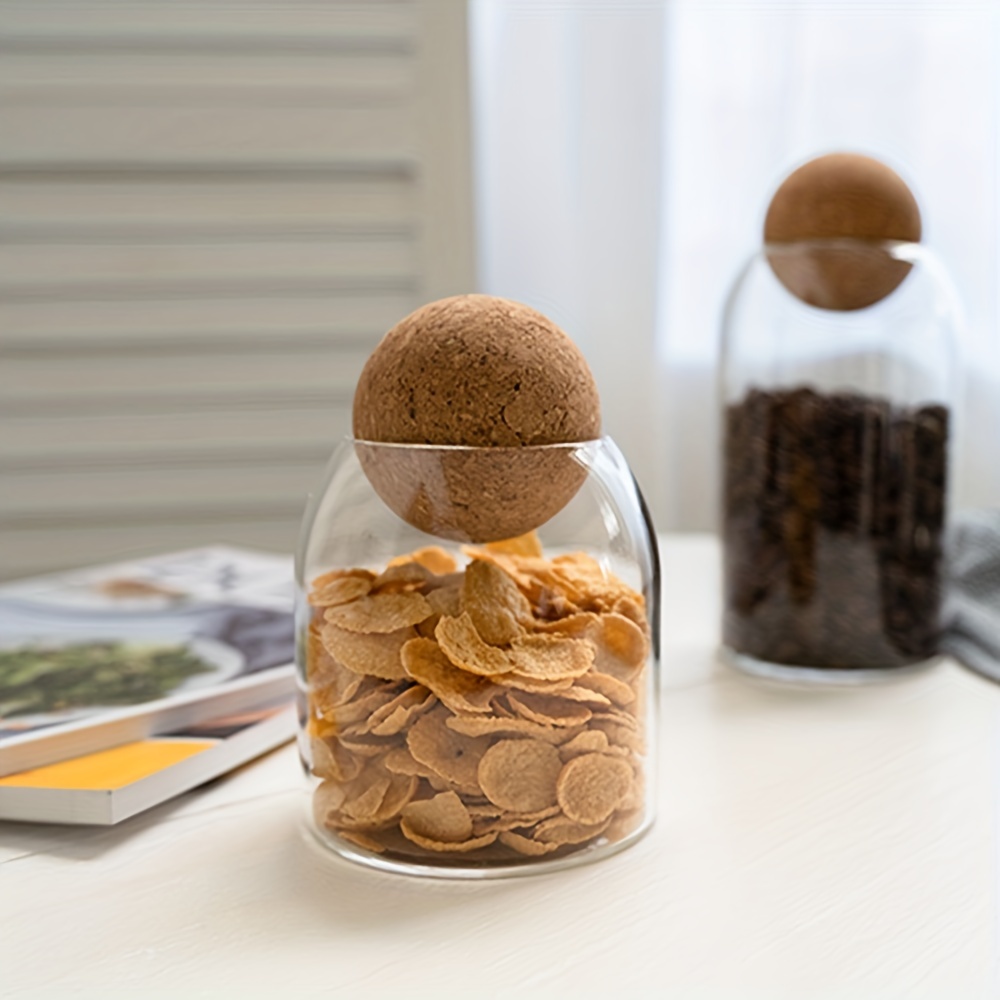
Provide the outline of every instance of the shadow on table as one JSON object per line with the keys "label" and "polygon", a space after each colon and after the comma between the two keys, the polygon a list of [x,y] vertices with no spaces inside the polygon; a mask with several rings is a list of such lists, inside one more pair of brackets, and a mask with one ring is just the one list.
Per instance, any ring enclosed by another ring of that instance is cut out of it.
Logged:
{"label": "shadow on table", "polygon": [[114,826],[88,826],[0,821],[0,864],[21,857],[41,855],[67,860],[96,860],[149,830],[192,815],[190,805],[201,792],[224,780],[225,775],[194,790]]}
{"label": "shadow on table", "polygon": [[[295,885],[295,907],[309,907],[321,924],[334,930],[338,925],[361,932],[430,918],[459,905],[502,907],[522,897],[536,899],[539,878],[545,881],[558,897],[560,882],[607,877],[609,867],[621,863],[621,856],[598,863],[535,876],[479,879],[447,879],[395,874],[373,870],[337,857],[316,842],[310,834],[301,828],[298,838],[290,839],[278,864],[282,866],[289,885]],[[648,848],[648,840],[624,854]]]}

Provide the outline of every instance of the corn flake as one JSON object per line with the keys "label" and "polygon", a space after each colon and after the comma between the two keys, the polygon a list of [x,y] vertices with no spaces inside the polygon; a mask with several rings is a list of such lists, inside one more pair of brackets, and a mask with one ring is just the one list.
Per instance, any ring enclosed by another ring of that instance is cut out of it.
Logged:
{"label": "corn flake", "polygon": [[342,822],[355,821],[363,824],[373,820],[381,805],[390,786],[391,780],[387,774],[380,774],[370,777],[364,772],[362,778],[356,779],[345,787],[345,791],[350,788],[347,799],[341,807]]}
{"label": "corn flake", "polygon": [[322,640],[327,651],[343,666],[354,673],[368,675],[386,680],[403,680],[406,676],[400,656],[402,646],[417,635],[413,628],[402,628],[397,631],[365,634],[343,629],[334,624],[327,624],[322,630]]}
{"label": "corn flake", "polygon": [[565,816],[556,816],[539,824],[533,832],[533,837],[542,843],[551,844],[559,846],[582,844],[599,836],[608,828],[610,820],[591,825],[578,823]]}
{"label": "corn flake", "polygon": [[409,730],[407,736],[407,746],[413,758],[447,781],[481,794],[477,778],[479,761],[486,750],[489,741],[480,737],[471,737],[453,730],[446,725],[446,719],[455,718],[446,710],[436,709],[419,718]]}
{"label": "corn flake", "polygon": [[455,559],[444,549],[438,546],[429,546],[417,550],[406,555],[390,559],[387,565],[391,567],[416,563],[436,575],[443,575],[453,573],[458,569]]}
{"label": "corn flake", "polygon": [[353,601],[368,594],[372,588],[372,580],[366,577],[345,575],[332,579],[321,587],[314,589],[309,595],[309,603],[318,607],[327,607],[339,605]]}
{"label": "corn flake", "polygon": [[404,819],[400,823],[400,829],[406,838],[418,846],[432,852],[445,853],[466,853],[486,847],[494,843],[497,838],[497,833],[492,833],[460,842],[444,841],[435,841],[421,836],[412,830]]}
{"label": "corn flake", "polygon": [[545,819],[558,814],[560,810],[558,805],[531,813],[522,814],[505,811],[499,816],[491,817],[474,817],[474,826],[473,833],[477,836],[487,833],[494,832],[498,833],[512,830],[528,828]]}
{"label": "corn flake", "polygon": [[373,818],[374,822],[381,827],[391,823],[398,818],[404,809],[412,800],[419,786],[418,777],[390,774],[390,783],[380,806]]}
{"label": "corn flake", "polygon": [[433,577],[432,573],[424,567],[414,563],[406,563],[401,565],[390,566],[377,577],[373,584],[372,595],[377,596],[384,596],[406,594],[424,591]]}
{"label": "corn flake", "polygon": [[598,730],[586,730],[565,743],[559,746],[560,757],[565,761],[585,753],[602,752],[609,752],[611,748],[606,734]]}
{"label": "corn flake", "polygon": [[452,663],[464,670],[482,676],[493,676],[511,671],[513,666],[506,653],[502,650],[487,644],[480,636],[468,612],[464,612],[457,617],[442,616],[435,630],[435,635],[440,646]]}
{"label": "corn flake", "polygon": [[511,643],[509,662],[513,671],[523,676],[554,680],[580,677],[590,669],[594,661],[594,646],[589,641],[565,638],[548,635],[532,635],[518,638]]}
{"label": "corn flake", "polygon": [[540,724],[559,728],[581,726],[591,719],[592,711],[583,704],[564,700],[556,696],[513,692],[508,695],[508,704],[521,716],[529,720]]}
{"label": "corn flake", "polygon": [[365,677],[363,685],[359,687],[358,693],[352,700],[326,710],[317,722],[319,734],[325,736],[341,734],[352,726],[365,721],[370,714],[389,702],[399,693],[400,685],[393,682],[381,682],[375,678]]}
{"label": "corn flake", "polygon": [[559,843],[544,843],[511,831],[504,831],[499,834],[499,839],[502,844],[524,855],[535,857],[542,856],[557,850],[563,845]]}
{"label": "corn flake", "polygon": [[489,679],[471,674],[456,667],[441,650],[435,641],[424,638],[409,640],[402,648],[401,656],[404,669],[407,675],[431,691],[445,705],[455,713],[488,713],[491,709],[491,700],[501,691]]}
{"label": "corn flake", "polygon": [[468,613],[479,635],[490,645],[503,646],[524,633],[526,624],[530,624],[533,620],[531,605],[518,588],[514,580],[494,563],[475,559],[467,565],[461,597],[462,609]]}
{"label": "corn flake", "polygon": [[536,531],[532,531],[526,534],[509,539],[485,543],[484,547],[489,553],[507,555],[533,557],[540,557],[544,554]]}
{"label": "corn flake", "polygon": [[624,748],[629,752],[641,755],[645,753],[645,743],[640,733],[614,720],[603,718],[591,717],[590,728],[604,732],[613,746]]}
{"label": "corn flake", "polygon": [[351,568],[349,569],[337,569],[329,571],[318,576],[312,581],[310,595],[318,593],[334,581],[344,578],[357,577],[371,582],[375,579],[376,574],[366,569],[360,568]]}
{"label": "corn flake", "polygon": [[601,628],[594,638],[597,645],[597,659],[594,669],[625,679],[631,678],[635,670],[644,664],[649,651],[648,639],[642,629],[627,617],[614,613],[609,613],[601,616]]}
{"label": "corn flake", "polygon": [[361,772],[363,765],[362,761],[341,746],[337,740],[328,740],[315,738],[311,741],[312,761],[311,772],[319,778],[340,782],[349,781],[357,777]]}
{"label": "corn flake", "polygon": [[640,594],[634,593],[632,595],[620,597],[612,604],[611,611],[629,619],[641,629],[645,635],[649,633],[649,627],[645,610],[645,602]]}
{"label": "corn flake", "polygon": [[541,694],[557,694],[574,687],[574,679],[570,677],[553,680],[513,673],[494,676],[492,680],[498,685],[523,691]]}
{"label": "corn flake", "polygon": [[628,795],[633,783],[633,771],[627,763],[619,758],[600,753],[592,753],[575,757],[566,763],[558,777],[557,790],[557,799],[565,815],[571,820],[584,826],[591,826],[607,821]]}
{"label": "corn flake", "polygon": [[382,853],[386,850],[385,846],[381,842],[361,831],[355,830],[342,829],[338,831],[338,836],[356,846],[373,853]]}
{"label": "corn flake", "polygon": [[473,832],[473,821],[466,807],[457,794],[451,791],[439,794],[428,800],[410,802],[403,810],[402,817],[410,831],[423,838],[435,841],[462,841],[470,839]]}
{"label": "corn flake", "polygon": [[369,716],[365,725],[365,731],[377,736],[389,736],[398,734],[418,715],[432,708],[437,699],[426,688],[416,685],[406,689],[390,701],[380,707]]}
{"label": "corn flake", "polygon": [[417,761],[406,746],[394,747],[388,751],[383,759],[383,763],[387,770],[392,773],[430,779],[439,777],[433,769]]}
{"label": "corn flake", "polygon": [[501,735],[506,736],[525,736],[553,744],[560,744],[575,736],[575,730],[543,725],[524,718],[510,717],[512,718],[456,715],[449,718],[446,723],[449,729],[467,736]]}
{"label": "corn flake", "polygon": [[610,703],[620,706],[630,705],[635,699],[635,692],[629,684],[608,674],[591,671],[579,678],[576,682],[576,686],[585,688],[600,694]]}
{"label": "corn flake", "polygon": [[376,633],[391,633],[416,624],[430,616],[433,610],[423,595],[413,592],[371,594],[346,604],[326,609],[325,619],[328,623],[350,632],[367,634]]}
{"label": "corn flake", "polygon": [[484,753],[478,767],[479,784],[487,798],[496,805],[517,813],[528,813],[546,809],[556,804],[556,784],[563,766],[557,750],[550,744],[536,739],[506,739],[496,743]]}
{"label": "corn flake", "polygon": [[457,617],[461,612],[461,586],[457,584],[450,584],[427,591],[426,597],[433,610],[434,614],[441,616]]}
{"label": "corn flake", "polygon": [[392,745],[381,739],[361,735],[344,733],[340,737],[340,742],[345,749],[361,757],[372,759],[381,757]]}
{"label": "corn flake", "polygon": [[344,788],[340,783],[333,781],[324,781],[314,791],[312,801],[313,818],[319,827],[330,828],[337,824],[340,809],[347,797]]}
{"label": "corn flake", "polygon": [[535,630],[549,634],[556,634],[574,638],[587,638],[599,626],[600,616],[593,612],[577,612],[554,620],[535,623]]}

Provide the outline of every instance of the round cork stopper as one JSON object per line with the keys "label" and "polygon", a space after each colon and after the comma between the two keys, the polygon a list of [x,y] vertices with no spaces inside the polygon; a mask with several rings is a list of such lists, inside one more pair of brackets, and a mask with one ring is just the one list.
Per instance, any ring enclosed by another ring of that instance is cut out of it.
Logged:
{"label": "round cork stopper", "polygon": [[798,168],[781,185],[770,202],[763,229],[769,263],[782,284],[801,300],[820,308],[845,311],[867,307],[891,294],[905,278],[913,265],[892,255],[891,244],[921,240],[921,220],[918,204],[904,181],[884,163],[858,154],[838,153],[819,157]]}
{"label": "round cork stopper", "polygon": [[[540,313],[520,303],[485,295],[462,295],[429,303],[400,321],[380,342],[362,370],[354,397],[353,426],[357,453],[374,488],[395,513],[423,531],[452,539],[481,542],[517,536],[540,526],[572,499],[587,473],[573,458],[573,449],[540,447],[592,440],[600,435],[600,408],[596,385],[583,355],[563,331]],[[438,446],[419,448],[380,447],[376,444]]]}

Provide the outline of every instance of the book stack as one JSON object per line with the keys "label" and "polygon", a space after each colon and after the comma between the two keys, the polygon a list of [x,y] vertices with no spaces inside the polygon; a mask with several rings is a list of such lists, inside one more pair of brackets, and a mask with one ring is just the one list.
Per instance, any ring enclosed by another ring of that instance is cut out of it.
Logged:
{"label": "book stack", "polygon": [[293,591],[290,559],[228,547],[210,547],[0,586],[0,820],[111,825],[215,778],[292,738],[295,732]]}

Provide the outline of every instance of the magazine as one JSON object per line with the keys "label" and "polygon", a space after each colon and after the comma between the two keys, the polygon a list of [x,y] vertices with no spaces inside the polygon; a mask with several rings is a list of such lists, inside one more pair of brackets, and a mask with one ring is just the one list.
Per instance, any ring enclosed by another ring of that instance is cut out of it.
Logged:
{"label": "magazine", "polygon": [[294,693],[294,641],[292,567],[290,558],[219,545],[0,586],[0,777],[171,731],[227,713],[289,702]]}
{"label": "magazine", "polygon": [[296,725],[294,706],[286,705],[217,718],[173,732],[0,778],[0,819],[67,824],[112,825],[208,781],[293,738]]}

